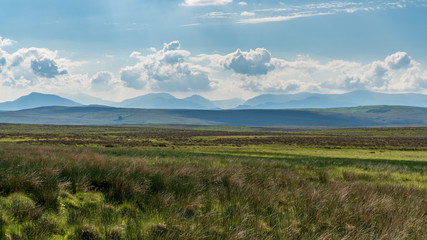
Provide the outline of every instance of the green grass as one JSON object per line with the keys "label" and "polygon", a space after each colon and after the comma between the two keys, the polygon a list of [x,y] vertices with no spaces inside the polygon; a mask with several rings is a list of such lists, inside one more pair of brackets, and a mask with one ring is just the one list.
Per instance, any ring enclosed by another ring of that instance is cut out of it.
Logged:
{"label": "green grass", "polygon": [[[327,130],[304,132],[290,132],[228,131],[162,128],[158,126],[87,127],[24,125],[0,125],[0,239],[303,239],[427,239],[427,146],[424,128],[410,128]],[[129,145],[129,139],[139,144]]]}
{"label": "green grass", "polygon": [[427,127],[404,127],[382,128],[349,128],[333,129],[329,129],[317,131],[304,131],[308,134],[321,135],[335,135],[358,136],[362,136],[385,137],[412,137],[427,138]]}

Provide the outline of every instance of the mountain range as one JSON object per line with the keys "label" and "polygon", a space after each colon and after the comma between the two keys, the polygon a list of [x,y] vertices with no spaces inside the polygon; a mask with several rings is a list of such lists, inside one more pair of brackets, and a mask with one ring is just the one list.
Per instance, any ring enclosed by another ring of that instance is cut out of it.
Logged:
{"label": "mountain range", "polygon": [[309,108],[333,108],[362,106],[381,105],[395,105],[406,106],[427,107],[427,95],[410,93],[404,94],[389,94],[372,92],[370,91],[361,90],[342,94],[296,93],[298,94],[263,94],[247,100],[247,101],[239,98],[211,101],[199,95],[195,95],[185,98],[179,99],[167,93],[153,93],[125,100],[121,102],[113,102],[104,100],[83,94],[75,95],[67,95],[66,98],[51,94],[33,93],[23,96],[13,101],[0,103],[0,111],[13,111],[40,107],[55,106],[62,106],[69,107],[87,105],[101,105],[113,107],[124,108],[159,109],[187,109],[208,110],[231,109],[286,109]]}

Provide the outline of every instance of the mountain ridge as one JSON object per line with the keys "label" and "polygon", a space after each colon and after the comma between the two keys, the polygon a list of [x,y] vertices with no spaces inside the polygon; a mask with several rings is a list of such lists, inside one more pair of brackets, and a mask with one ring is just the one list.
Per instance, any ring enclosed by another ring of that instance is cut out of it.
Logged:
{"label": "mountain ridge", "polygon": [[46,94],[35,92],[29,94],[21,97],[13,101],[9,101],[0,103],[0,110],[5,111],[15,111],[25,109],[29,109],[38,107],[51,106],[65,106],[70,107],[77,106],[81,106],[82,104],[73,101],[56,95],[50,94]]}
{"label": "mountain ridge", "polygon": [[[82,94],[80,100],[86,104],[56,95],[39,93],[34,92],[11,101],[0,103],[0,111],[20,110],[48,106],[71,106],[94,105],[101,105],[124,108],[161,109],[204,109],[208,110],[221,109],[288,109],[311,108],[326,108],[349,107],[379,105],[398,105],[422,107],[427,107],[427,95],[411,93],[390,94],[373,92],[365,90],[359,90],[351,92],[340,94],[303,93],[291,94],[262,94],[247,100],[236,98],[221,100],[210,100],[199,95],[194,95],[184,98],[177,98],[168,93],[152,93],[135,97],[119,102],[111,102],[87,95]],[[77,96],[72,98],[76,100]]]}

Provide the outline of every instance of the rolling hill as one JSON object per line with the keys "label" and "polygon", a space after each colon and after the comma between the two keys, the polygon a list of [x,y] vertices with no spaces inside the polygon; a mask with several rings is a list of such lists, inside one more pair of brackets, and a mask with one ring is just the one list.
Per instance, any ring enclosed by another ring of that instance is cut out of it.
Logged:
{"label": "rolling hill", "polygon": [[262,109],[307,108],[326,108],[349,107],[379,105],[399,105],[408,106],[427,107],[427,95],[410,93],[406,94],[390,94],[380,93],[363,90],[360,90],[342,94],[327,94],[309,93],[287,94],[280,94],[276,95],[270,94],[264,94],[250,99],[237,108],[240,109]]}
{"label": "rolling hill", "polygon": [[0,112],[0,123],[50,124],[83,125],[105,125],[128,124],[180,124],[203,125],[248,126],[276,126],[283,125],[306,126],[324,126],[347,127],[378,126],[403,125],[427,125],[427,108],[396,106],[376,106],[349,108],[317,109],[271,110],[188,110],[164,109],[137,109],[117,108],[101,106],[84,106],[82,107],[45,107],[33,109],[9,112]]}

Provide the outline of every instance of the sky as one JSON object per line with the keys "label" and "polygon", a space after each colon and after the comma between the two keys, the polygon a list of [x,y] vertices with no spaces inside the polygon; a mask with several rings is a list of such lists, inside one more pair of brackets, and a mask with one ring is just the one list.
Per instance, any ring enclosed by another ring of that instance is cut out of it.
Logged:
{"label": "sky", "polygon": [[0,101],[9,101],[32,92],[39,92],[78,97],[88,95],[112,101],[119,101],[149,93],[166,92],[178,97],[184,97],[196,94],[215,100],[239,97],[246,99],[262,94],[289,94],[301,92],[326,93],[343,93],[358,90],[367,90],[389,93],[427,93],[427,0],[328,1],[287,0],[239,1],[231,0],[1,0],[0,5]]}

